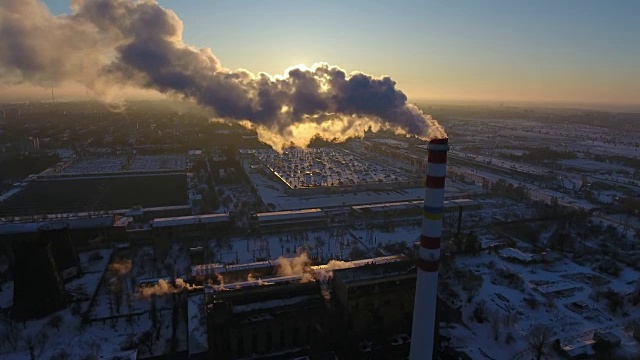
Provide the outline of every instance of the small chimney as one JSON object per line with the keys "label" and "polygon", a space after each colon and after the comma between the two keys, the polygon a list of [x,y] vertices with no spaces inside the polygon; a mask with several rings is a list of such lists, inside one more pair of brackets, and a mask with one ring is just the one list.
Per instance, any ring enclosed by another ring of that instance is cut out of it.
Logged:
{"label": "small chimney", "polygon": [[429,142],[425,186],[425,194],[422,227],[421,233],[416,286],[410,355],[410,360],[431,360],[433,357],[438,278],[438,272],[440,260],[440,246],[442,231],[442,219],[444,212],[444,192],[446,173],[447,152],[449,148],[447,138],[434,139]]}

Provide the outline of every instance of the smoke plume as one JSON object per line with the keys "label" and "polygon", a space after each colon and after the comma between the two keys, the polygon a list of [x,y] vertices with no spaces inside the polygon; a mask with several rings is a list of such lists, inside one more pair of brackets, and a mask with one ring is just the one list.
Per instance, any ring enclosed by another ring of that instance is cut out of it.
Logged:
{"label": "smoke plume", "polygon": [[242,123],[256,130],[261,139],[278,149],[291,143],[304,147],[316,133],[327,139],[344,139],[362,134],[370,126],[375,130],[382,128],[427,139],[447,136],[435,120],[407,102],[406,96],[389,77],[376,78],[362,73],[347,74],[345,70],[323,63],[315,64],[311,68],[295,67],[288,69],[281,75],[272,76],[265,73],[253,74],[243,69],[233,70],[225,69],[211,51],[187,45],[182,40],[183,24],[173,11],[162,8],[153,0],[72,0],[71,15],[53,16],[40,0],[0,1],[0,76],[3,81],[24,82],[46,86],[72,81],[83,85],[100,96],[108,96],[125,86],[149,89],[194,100],[215,112],[218,117]]}
{"label": "smoke plume", "polygon": [[339,269],[352,268],[353,264],[349,262],[340,261],[336,260],[331,260],[324,266],[314,269],[314,273],[316,280],[320,281],[325,282],[333,278],[333,271]]}
{"label": "smoke plume", "polygon": [[298,275],[303,276],[302,282],[312,281],[313,278],[309,271],[311,262],[306,253],[302,253],[297,256],[292,258],[280,257],[276,260],[277,267],[276,272],[278,276],[289,276]]}
{"label": "smoke plume", "polygon": [[132,261],[129,259],[122,259],[109,264],[108,268],[111,273],[112,274],[118,276],[123,276],[127,274],[131,271],[132,265]]}

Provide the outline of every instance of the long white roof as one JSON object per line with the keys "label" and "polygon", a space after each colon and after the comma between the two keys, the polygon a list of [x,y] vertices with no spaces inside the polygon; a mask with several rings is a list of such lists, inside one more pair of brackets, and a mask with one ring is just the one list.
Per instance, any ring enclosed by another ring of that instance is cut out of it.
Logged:
{"label": "long white roof", "polygon": [[307,218],[314,217],[323,216],[324,214],[321,209],[317,208],[308,209],[287,211],[272,212],[260,213],[256,214],[259,221],[268,221],[283,220],[295,218]]}
{"label": "long white roof", "polygon": [[205,224],[214,223],[225,222],[229,221],[229,214],[224,213],[222,214],[214,214],[198,215],[186,216],[163,218],[157,218],[152,221],[152,227],[156,228],[159,227],[180,226],[198,224]]}

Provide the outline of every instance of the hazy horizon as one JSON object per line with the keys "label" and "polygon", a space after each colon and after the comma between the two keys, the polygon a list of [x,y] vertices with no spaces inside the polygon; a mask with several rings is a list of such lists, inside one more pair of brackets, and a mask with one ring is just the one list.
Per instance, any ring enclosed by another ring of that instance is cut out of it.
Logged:
{"label": "hazy horizon", "polygon": [[[528,2],[494,1],[489,3],[461,2],[454,6],[410,1],[399,4],[356,1],[345,4],[335,1],[317,3],[282,1],[275,2],[227,1],[213,3],[201,0],[186,3],[174,0],[159,0],[160,5],[174,12],[183,24],[183,39],[186,44],[211,50],[227,69],[246,69],[254,73],[282,74],[293,65],[324,62],[341,67],[348,73],[359,71],[378,77],[389,75],[412,102],[535,104],[597,108],[636,109],[640,107],[640,69],[633,63],[640,53],[640,44],[635,40],[640,28],[631,15],[640,9],[640,4],[626,3],[616,7],[594,1],[557,3],[552,1]],[[51,87],[26,84],[17,85],[14,77],[1,75],[0,101],[50,100]],[[88,99],[96,96],[80,84],[64,81],[53,85],[56,100]],[[62,16],[72,13],[68,0],[44,0],[53,15]],[[164,96],[152,90],[129,89],[118,93],[119,98],[160,98]]]}

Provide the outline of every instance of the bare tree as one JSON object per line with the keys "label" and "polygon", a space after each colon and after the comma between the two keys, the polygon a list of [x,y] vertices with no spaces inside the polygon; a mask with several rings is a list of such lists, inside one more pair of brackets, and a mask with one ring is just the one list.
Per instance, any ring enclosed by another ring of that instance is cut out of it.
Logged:
{"label": "bare tree", "polygon": [[551,328],[545,325],[541,324],[536,324],[529,329],[526,340],[531,350],[535,352],[537,360],[540,360],[544,352],[545,345],[547,344],[553,334]]}
{"label": "bare tree", "polygon": [[153,330],[147,330],[140,335],[138,340],[140,344],[145,346],[150,354],[154,353],[153,352]]}
{"label": "bare tree", "polygon": [[41,357],[46,347],[47,343],[49,339],[49,332],[45,326],[47,325],[43,325],[35,335],[34,341],[34,345],[37,345],[38,349],[37,348],[38,352],[36,358],[37,358]]}
{"label": "bare tree", "polygon": [[473,316],[478,323],[483,323],[487,318],[487,308],[486,301],[484,300],[480,300],[476,302],[476,306],[473,311]]}
{"label": "bare tree", "polygon": [[545,305],[548,311],[550,311],[556,308],[557,307],[553,298],[551,297],[546,297],[545,300]]}
{"label": "bare tree", "polygon": [[12,319],[8,317],[1,320],[0,325],[2,326],[0,334],[2,334],[2,339],[11,346],[13,350],[16,350],[20,341],[22,337],[22,328]]}
{"label": "bare tree", "polygon": [[60,327],[64,321],[64,320],[60,314],[56,314],[49,318],[49,319],[47,322],[47,326],[54,328],[59,331],[60,331]]}
{"label": "bare tree", "polygon": [[633,291],[630,295],[629,301],[635,306],[639,304],[640,304],[640,278],[636,281],[635,286]]}
{"label": "bare tree", "polygon": [[512,332],[507,332],[504,340],[507,345],[508,345],[514,342],[515,340],[515,339]]}
{"label": "bare tree", "polygon": [[490,326],[491,334],[493,338],[494,341],[498,341],[500,336],[501,324],[501,318],[499,310],[496,309],[490,313]]}
{"label": "bare tree", "polygon": [[517,313],[513,312],[509,312],[511,313],[505,313],[502,317],[502,323],[505,328],[509,328],[517,323],[518,317]]}
{"label": "bare tree", "polygon": [[30,359],[31,360],[36,360],[35,351],[35,340],[33,336],[29,335],[25,338],[25,342],[29,351]]}
{"label": "bare tree", "polygon": [[481,275],[473,273],[474,272],[469,272],[467,276],[462,280],[462,287],[466,295],[467,303],[471,303],[482,287],[483,283],[483,278]]}
{"label": "bare tree", "polygon": [[61,349],[59,350],[51,356],[51,360],[66,360],[72,358],[66,349]]}

